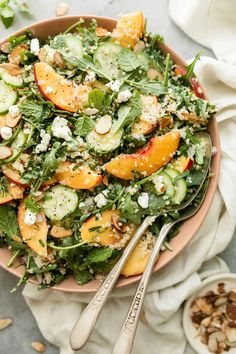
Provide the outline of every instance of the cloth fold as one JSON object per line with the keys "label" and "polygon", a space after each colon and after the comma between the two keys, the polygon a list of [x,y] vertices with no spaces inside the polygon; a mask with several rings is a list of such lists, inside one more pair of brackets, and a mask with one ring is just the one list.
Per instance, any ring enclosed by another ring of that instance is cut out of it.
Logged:
{"label": "cloth fold", "polygon": [[[179,27],[194,39],[211,48],[220,60],[204,57],[196,65],[196,70],[197,75],[205,87],[212,102],[218,106],[219,110],[217,117],[219,125],[222,150],[222,157],[218,189],[208,213],[202,225],[194,237],[184,250],[169,264],[152,277],[147,295],[144,304],[144,315],[139,324],[132,354],[153,353],[166,354],[189,354],[194,352],[186,343],[181,322],[182,311],[181,304],[201,286],[201,280],[213,274],[229,271],[226,264],[216,255],[225,249],[232,237],[236,222],[236,185],[234,178],[236,171],[236,103],[235,99],[236,95],[236,55],[234,49],[234,35],[236,31],[236,21],[232,21],[236,14],[232,11],[233,1],[227,0],[223,2],[215,0],[206,0],[203,7],[202,0],[171,0],[169,4],[170,14]],[[24,289],[23,294],[27,303],[36,319],[40,329],[45,338],[60,348],[60,354],[72,354],[69,344],[69,333],[86,304],[91,299],[91,294],[60,293],[52,290],[37,291],[35,286],[28,284]],[[88,343],[79,353],[84,354],[106,354],[110,353],[127,312],[132,296],[135,292],[136,284],[127,287],[115,290],[109,299],[99,319]]]}

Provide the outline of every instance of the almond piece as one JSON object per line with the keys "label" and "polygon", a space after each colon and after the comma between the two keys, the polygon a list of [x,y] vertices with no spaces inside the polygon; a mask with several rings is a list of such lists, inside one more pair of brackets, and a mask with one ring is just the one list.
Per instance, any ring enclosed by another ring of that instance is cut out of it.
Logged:
{"label": "almond piece", "polygon": [[151,80],[153,80],[157,78],[157,77],[161,80],[163,80],[163,77],[161,73],[157,70],[153,68],[150,68],[147,72],[147,77]]}
{"label": "almond piece", "polygon": [[54,56],[53,54],[53,59],[56,64],[61,68],[63,69],[63,67],[64,69],[66,64],[61,54],[59,53],[61,52],[55,51]]}
{"label": "almond piece", "polygon": [[65,15],[68,11],[70,6],[68,5],[70,4],[64,3],[62,2],[61,4],[60,2],[56,9],[56,16],[61,16]]}
{"label": "almond piece", "polygon": [[103,37],[101,38],[109,37],[111,34],[111,32],[110,32],[106,29],[102,27],[96,27],[96,33],[97,37]]}
{"label": "almond piece", "polygon": [[51,236],[55,237],[56,238],[61,238],[71,236],[73,233],[74,232],[70,229],[66,229],[63,227],[55,225],[53,225],[50,231]]}
{"label": "almond piece", "polygon": [[140,52],[145,49],[145,44],[144,42],[140,40],[141,41],[138,41],[135,45],[133,49],[134,52]]}
{"label": "almond piece", "polygon": [[234,301],[232,302],[236,302],[236,289],[232,289],[229,294],[229,300]]}
{"label": "almond piece", "polygon": [[38,341],[35,341],[31,343],[32,348],[36,351],[40,353],[44,353],[46,348],[45,349],[45,345],[42,343]]}
{"label": "almond piece", "polygon": [[13,320],[12,322],[12,319],[8,318],[4,319],[0,319],[0,330],[3,330],[12,324]]}
{"label": "almond piece", "polygon": [[0,146],[0,160],[3,159],[10,157],[12,154],[12,149],[9,147],[4,146]]}
{"label": "almond piece", "polygon": [[6,43],[2,44],[0,48],[3,53],[8,54],[10,53],[10,48],[11,46],[9,42],[4,42]]}
{"label": "almond piece", "polygon": [[19,113],[16,117],[12,117],[12,116],[9,112],[6,117],[6,125],[9,127],[13,128],[18,124],[22,117],[22,113]]}
{"label": "almond piece", "polygon": [[97,122],[95,126],[95,129],[97,133],[103,135],[109,132],[111,128],[112,124],[112,117],[109,115],[104,115],[104,116],[100,118]]}
{"label": "almond piece", "polygon": [[232,303],[227,303],[226,306],[226,313],[229,318],[234,321],[236,320],[236,304]]}
{"label": "almond piece", "polygon": [[111,219],[111,223],[114,227],[117,232],[124,234],[125,232],[126,226],[124,225],[119,225],[119,216],[115,214],[112,214]]}
{"label": "almond piece", "polygon": [[0,66],[0,68],[2,68],[6,70],[7,70],[7,71],[10,75],[15,76],[19,75],[23,73],[23,69],[18,66],[19,65],[8,63],[1,63]]}

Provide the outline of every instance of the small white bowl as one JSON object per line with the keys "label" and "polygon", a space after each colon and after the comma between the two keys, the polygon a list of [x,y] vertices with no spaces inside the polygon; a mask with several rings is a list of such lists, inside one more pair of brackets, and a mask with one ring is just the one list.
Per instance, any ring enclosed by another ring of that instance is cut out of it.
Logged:
{"label": "small white bowl", "polygon": [[[219,282],[220,283],[224,283],[226,292],[236,288],[236,274],[228,273],[222,273],[215,275],[208,278],[202,282],[202,286],[200,290],[196,293],[185,303],[183,313],[183,326],[186,338],[187,338],[190,344],[197,353],[202,354],[212,354],[208,349],[206,345],[202,343],[200,337],[196,335],[196,329],[193,324],[191,318],[190,306],[193,300],[197,297],[206,295],[207,291],[212,291],[217,292]],[[228,354],[236,354],[236,348],[231,348]]]}

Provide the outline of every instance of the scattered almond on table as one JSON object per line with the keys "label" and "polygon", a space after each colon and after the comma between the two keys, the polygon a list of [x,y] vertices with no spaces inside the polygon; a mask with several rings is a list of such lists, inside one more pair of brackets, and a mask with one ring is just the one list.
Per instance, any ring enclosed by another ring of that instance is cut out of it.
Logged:
{"label": "scattered almond on table", "polygon": [[197,330],[197,336],[201,336],[201,341],[208,346],[208,350],[213,353],[220,354],[224,351],[229,351],[231,347],[236,347],[236,289],[232,289],[227,293],[225,289],[224,283],[219,283],[218,286],[217,292],[211,291],[207,292],[205,296],[195,298],[190,307],[192,321]]}
{"label": "scattered almond on table", "polygon": [[0,330],[3,330],[12,324],[13,320],[12,322],[12,319],[8,318],[4,319],[0,319]]}
{"label": "scattered almond on table", "polygon": [[68,11],[70,6],[68,5],[70,4],[64,3],[62,2],[61,4],[60,2],[56,9],[56,16],[61,16],[65,15]]}
{"label": "scattered almond on table", "polygon": [[46,349],[45,345],[41,342],[37,341],[35,341],[31,343],[32,348],[36,351],[40,353],[44,353]]}

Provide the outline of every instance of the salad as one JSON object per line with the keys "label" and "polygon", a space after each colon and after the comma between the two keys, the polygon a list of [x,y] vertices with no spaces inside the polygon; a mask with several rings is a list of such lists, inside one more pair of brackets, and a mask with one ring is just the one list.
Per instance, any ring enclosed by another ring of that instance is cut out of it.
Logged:
{"label": "salad", "polygon": [[[187,67],[179,67],[172,62],[169,54],[164,55],[157,45],[165,40],[161,36],[147,32],[143,14],[136,12],[123,15],[112,32],[98,26],[95,20],[86,28],[82,19],[64,32],[41,42],[28,31],[19,37],[12,37],[1,46],[0,67],[0,246],[9,248],[12,254],[8,266],[24,265],[25,272],[19,283],[23,283],[33,276],[37,278],[40,288],[53,286],[72,274],[78,284],[83,284],[106,273],[113,267],[138,226],[147,215],[154,215],[169,205],[178,205],[192,194],[201,181],[205,150],[203,142],[196,136],[196,132],[206,129],[209,120],[216,108],[204,99],[202,91],[194,74],[194,66],[200,55]],[[143,272],[160,229],[163,224],[179,216],[177,212],[165,214],[151,225],[137,245],[122,272],[123,276],[132,276]],[[167,241],[163,250],[170,247]],[[177,229],[168,236],[173,237]]]}

